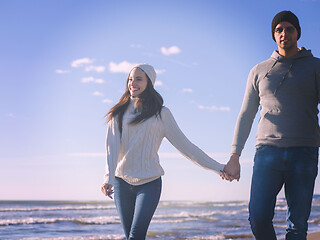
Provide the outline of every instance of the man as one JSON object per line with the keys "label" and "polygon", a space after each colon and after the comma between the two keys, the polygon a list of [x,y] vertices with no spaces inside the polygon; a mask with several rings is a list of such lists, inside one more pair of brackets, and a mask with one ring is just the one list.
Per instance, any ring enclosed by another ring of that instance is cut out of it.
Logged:
{"label": "man", "polygon": [[272,22],[272,36],[278,47],[278,51],[274,51],[269,59],[255,66],[250,72],[248,79],[244,98],[235,129],[231,155],[230,159],[222,174],[224,178],[231,181],[240,178],[240,169],[239,158],[251,129],[259,105],[261,116],[256,137],[257,143],[253,171],[249,209],[249,219],[252,231],[257,240],[272,240],[277,238],[272,223],[277,196],[283,185],[288,207],[287,220],[286,239],[305,240],[307,233],[307,223],[310,213],[315,179],[317,175],[318,151],[320,144],[320,133],[318,121],[318,107],[320,92],[320,59],[313,57],[310,50],[297,47],[297,41],[300,37],[301,31],[298,18],[291,11],[282,11],[275,16]]}

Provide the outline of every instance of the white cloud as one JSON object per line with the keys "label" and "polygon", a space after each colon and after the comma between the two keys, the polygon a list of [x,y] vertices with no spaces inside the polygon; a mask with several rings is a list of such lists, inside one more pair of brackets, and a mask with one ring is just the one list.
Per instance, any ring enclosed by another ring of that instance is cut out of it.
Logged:
{"label": "white cloud", "polygon": [[109,70],[114,73],[124,73],[128,74],[132,68],[136,65],[138,64],[136,63],[131,63],[127,61],[125,61],[118,63],[118,64],[114,62],[110,62],[109,65]]}
{"label": "white cloud", "polygon": [[88,77],[84,77],[86,78],[82,78],[82,82],[85,83],[93,82],[101,84],[104,83],[104,80],[100,78]]}
{"label": "white cloud", "polygon": [[15,118],[15,115],[12,113],[8,113],[4,116],[11,118]]}
{"label": "white cloud", "polygon": [[58,74],[63,74],[71,72],[69,70],[65,70],[57,69],[55,72]]}
{"label": "white cloud", "polygon": [[92,65],[85,68],[86,73],[87,72],[92,71],[100,72],[104,72],[105,70],[105,66],[94,66]]}
{"label": "white cloud", "polygon": [[181,51],[179,47],[175,46],[172,46],[168,48],[164,47],[161,47],[161,50],[162,54],[166,55],[167,56],[175,54],[179,54]]}
{"label": "white cloud", "polygon": [[155,70],[158,75],[159,73],[159,75],[164,73],[165,72],[167,71],[165,69],[157,70],[158,69]]}
{"label": "white cloud", "polygon": [[194,91],[190,88],[183,88],[182,91],[187,93],[191,93]]}
{"label": "white cloud", "polygon": [[94,82],[94,78],[92,77],[84,77],[86,78],[82,78],[82,81],[83,83]]}
{"label": "white cloud", "polygon": [[113,101],[109,99],[105,99],[101,101],[104,103],[109,104],[113,102]]}
{"label": "white cloud", "polygon": [[104,83],[104,80],[100,78],[96,79],[95,78],[95,83],[101,84]]}
{"label": "white cloud", "polygon": [[92,93],[94,96],[105,96],[101,93],[102,92],[96,91]]}
{"label": "white cloud", "polygon": [[130,44],[130,47],[133,48],[140,48],[143,46],[140,44]]}
{"label": "white cloud", "polygon": [[156,81],[154,85],[155,86],[163,86],[163,82],[161,81]]}
{"label": "white cloud", "polygon": [[92,59],[86,58],[83,58],[79,59],[72,61],[71,66],[75,68],[81,67],[82,66],[86,64],[91,64],[96,60]]}
{"label": "white cloud", "polygon": [[217,111],[230,111],[230,107],[226,107],[222,106],[218,107],[214,105],[210,106],[206,106],[200,105],[197,107],[201,110]]}

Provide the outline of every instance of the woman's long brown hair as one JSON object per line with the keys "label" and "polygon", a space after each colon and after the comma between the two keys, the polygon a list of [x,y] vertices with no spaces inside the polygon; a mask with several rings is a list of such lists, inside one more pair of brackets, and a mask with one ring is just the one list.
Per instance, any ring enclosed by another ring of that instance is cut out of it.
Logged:
{"label": "woman's long brown hair", "polygon": [[[147,86],[145,90],[138,96],[135,105],[135,109],[140,109],[140,114],[133,119],[129,124],[136,124],[144,121],[150,118],[155,115],[160,115],[163,104],[163,99],[161,95],[155,90],[148,76],[146,74],[147,78]],[[122,132],[122,127],[123,117],[124,113],[128,107],[130,102],[130,94],[128,86],[129,75],[127,79],[126,89],[125,93],[121,97],[118,103],[113,107],[110,110],[106,115],[108,123],[114,117],[118,116],[118,127],[121,134]]]}

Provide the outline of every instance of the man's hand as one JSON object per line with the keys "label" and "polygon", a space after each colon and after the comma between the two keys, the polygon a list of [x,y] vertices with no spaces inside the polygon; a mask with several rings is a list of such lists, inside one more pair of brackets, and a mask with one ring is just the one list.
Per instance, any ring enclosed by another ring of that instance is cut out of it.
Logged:
{"label": "man's hand", "polygon": [[240,155],[236,154],[232,154],[230,158],[230,159],[227,164],[224,168],[224,175],[220,176],[224,179],[231,181],[235,179],[238,181],[239,181],[240,177],[240,165],[239,161]]}

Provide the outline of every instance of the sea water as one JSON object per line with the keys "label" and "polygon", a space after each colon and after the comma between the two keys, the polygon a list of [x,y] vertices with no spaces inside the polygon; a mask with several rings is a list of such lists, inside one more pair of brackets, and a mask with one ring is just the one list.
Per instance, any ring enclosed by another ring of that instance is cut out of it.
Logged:
{"label": "sea water", "polygon": [[[124,239],[124,233],[113,201],[85,201],[81,202],[75,201],[0,201],[0,239],[20,239],[31,240],[46,239],[65,240]],[[165,240],[176,239],[206,239],[213,240],[236,239],[246,240],[253,239],[250,228],[248,218],[248,201],[221,202],[198,202],[176,201],[161,201],[156,211],[149,228],[148,232],[147,239],[161,239]],[[285,199],[279,199],[277,202],[274,220],[275,230],[279,240],[284,237],[286,225],[286,213],[287,209]],[[309,232],[320,231],[320,198],[314,198],[312,210],[309,222]]]}

